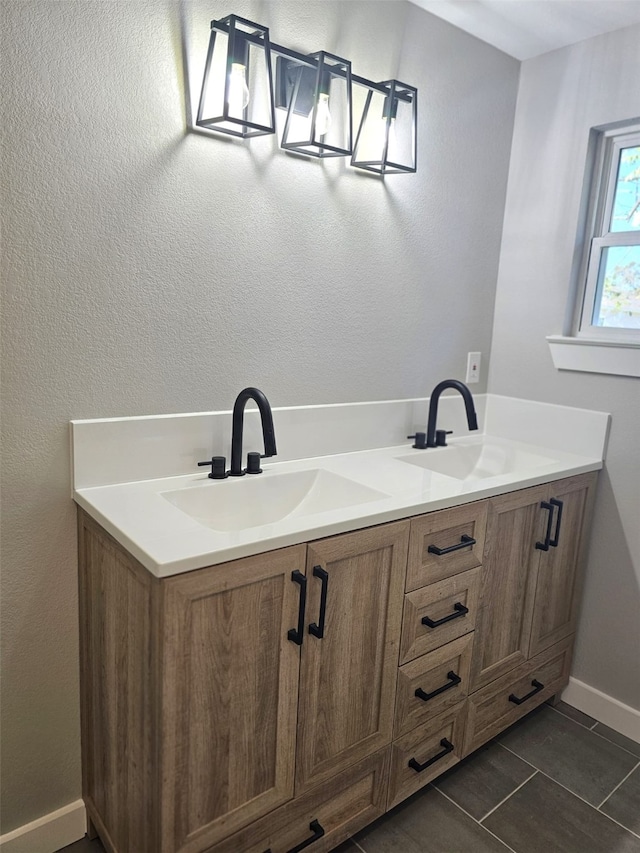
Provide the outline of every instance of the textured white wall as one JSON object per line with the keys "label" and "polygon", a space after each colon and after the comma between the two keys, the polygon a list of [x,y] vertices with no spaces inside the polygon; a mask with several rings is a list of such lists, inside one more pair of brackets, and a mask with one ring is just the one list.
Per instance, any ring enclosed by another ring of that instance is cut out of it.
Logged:
{"label": "textured white wall", "polygon": [[[229,408],[237,392],[248,383],[263,388],[274,406],[424,396],[443,376],[463,376],[468,350],[489,351],[500,236],[519,64],[417,8],[401,2],[218,2],[4,0],[0,5],[3,64],[3,278],[4,282],[3,437],[3,832],[7,832],[79,797],[76,580],[74,508],[69,498],[68,419]],[[270,136],[244,142],[185,133],[185,90],[203,68],[210,19],[233,11],[271,27],[273,40],[309,52],[322,49],[351,58],[356,73],[375,79],[397,77],[419,87],[419,172],[382,181],[349,168],[342,160],[311,162],[283,154]]]}
{"label": "textured white wall", "polygon": [[522,63],[497,291],[490,382],[491,392],[612,412],[612,424],[606,468],[601,475],[573,676],[636,709],[640,707],[640,380],[632,378],[560,371],[554,369],[544,336],[563,332],[590,127],[640,116],[640,27],[635,25]]}

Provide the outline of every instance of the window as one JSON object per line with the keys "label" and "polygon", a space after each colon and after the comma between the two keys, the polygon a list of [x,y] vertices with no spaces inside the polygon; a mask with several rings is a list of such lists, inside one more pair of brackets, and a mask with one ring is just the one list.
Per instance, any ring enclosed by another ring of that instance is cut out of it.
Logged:
{"label": "window", "polygon": [[640,117],[628,121],[593,129],[590,142],[587,174],[577,244],[578,256],[573,273],[573,293],[577,295],[574,305],[573,323],[566,317],[565,335],[549,335],[547,339],[554,365],[558,369],[640,377]]}
{"label": "window", "polygon": [[584,289],[577,336],[640,344],[640,122],[626,127],[602,131],[598,135],[589,214],[582,271]]}

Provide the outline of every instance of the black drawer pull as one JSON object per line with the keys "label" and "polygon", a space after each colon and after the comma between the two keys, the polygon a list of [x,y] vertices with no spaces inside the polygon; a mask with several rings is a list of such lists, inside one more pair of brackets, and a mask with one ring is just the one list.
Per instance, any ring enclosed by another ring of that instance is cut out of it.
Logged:
{"label": "black drawer pull", "polygon": [[[313,834],[312,836],[289,850],[288,853],[298,853],[325,835],[325,831],[317,819],[315,819],[310,822],[309,827]],[[271,848],[269,848],[263,853],[272,853]]]}
{"label": "black drawer pull", "polygon": [[428,552],[439,556],[448,554],[467,547],[470,547],[476,544],[476,540],[468,535],[463,534],[459,543],[448,547],[443,548],[433,545],[428,546]]}
{"label": "black drawer pull", "polygon": [[431,628],[437,627],[459,617],[464,616],[469,612],[469,609],[459,602],[457,602],[452,606],[455,612],[438,620],[433,620],[426,616],[421,619],[421,623]]}
{"label": "black drawer pull", "polygon": [[419,773],[421,772],[454,750],[454,745],[444,738],[440,740],[440,745],[444,748],[443,751],[437,754],[422,764],[419,763],[415,758],[411,758],[408,763],[408,766]]}
{"label": "black drawer pull", "polygon": [[[317,819],[315,819],[310,822],[309,827],[313,834],[309,838],[287,851],[287,853],[298,853],[312,844],[321,838],[325,835],[325,831]],[[270,853],[270,851],[266,852]]]}
{"label": "black drawer pull", "polygon": [[319,566],[313,567],[313,576],[320,578],[322,584],[320,606],[319,619],[318,623],[311,623],[308,629],[310,634],[320,639],[324,637],[328,583],[329,576],[327,572]]}
{"label": "black drawer pull", "polygon": [[424,701],[428,701],[433,698],[451,688],[461,683],[461,677],[457,675],[454,671],[448,671],[447,676],[448,682],[428,694],[420,688],[416,689],[415,694],[416,697]]}
{"label": "black drawer pull", "polygon": [[520,705],[532,697],[539,692],[544,689],[544,685],[535,679],[533,679],[531,684],[534,689],[532,690],[524,696],[519,698],[512,693],[508,696],[509,701],[517,705]]}
{"label": "black drawer pull", "polygon": [[558,547],[561,526],[563,506],[563,501],[551,497],[550,504],[558,508],[555,531],[553,538],[549,542],[550,547]]}
{"label": "black drawer pull", "polygon": [[300,594],[298,620],[298,625],[297,629],[293,628],[288,630],[288,639],[298,645],[302,645],[304,634],[304,624],[306,600],[307,579],[306,576],[296,569],[291,575],[291,580],[300,585]]}
{"label": "black drawer pull", "polygon": [[547,525],[544,542],[535,542],[535,548],[544,551],[548,551],[551,543],[551,532],[554,509],[551,503],[542,501],[540,505],[541,508],[547,510],[549,514],[547,520]]}

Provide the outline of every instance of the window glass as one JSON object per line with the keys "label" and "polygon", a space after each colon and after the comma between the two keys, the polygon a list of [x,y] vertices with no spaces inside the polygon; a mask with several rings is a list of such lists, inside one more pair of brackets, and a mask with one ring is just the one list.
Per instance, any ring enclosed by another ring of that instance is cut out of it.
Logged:
{"label": "window glass", "polygon": [[615,193],[610,226],[610,232],[631,231],[640,231],[640,146],[621,148],[618,165],[615,188]]}
{"label": "window glass", "polygon": [[597,289],[592,321],[594,326],[631,329],[640,329],[640,246],[611,246],[601,250],[599,266]]}

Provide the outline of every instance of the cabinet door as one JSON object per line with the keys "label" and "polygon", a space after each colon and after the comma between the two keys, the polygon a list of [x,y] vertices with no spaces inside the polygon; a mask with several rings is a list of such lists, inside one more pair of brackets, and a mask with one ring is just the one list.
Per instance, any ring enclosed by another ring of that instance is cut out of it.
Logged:
{"label": "cabinet door", "polygon": [[480,608],[477,616],[471,672],[471,691],[476,690],[524,662],[528,656],[535,593],[536,573],[540,551],[535,548],[536,536],[542,536],[541,527],[544,514],[540,508],[541,501],[545,499],[548,486],[518,491],[489,500]]}
{"label": "cabinet door", "polygon": [[392,735],[399,643],[409,526],[408,522],[400,522],[315,542],[308,545],[307,566],[307,628],[302,649],[300,687],[296,794],[328,779],[348,766],[388,744]]}
{"label": "cabinet door", "polygon": [[560,481],[547,486],[548,493],[546,501],[553,509],[551,544],[547,551],[540,551],[529,653],[531,658],[573,633],[575,629],[579,601],[578,586],[582,553],[586,550],[588,535],[587,525],[590,517],[597,474],[587,474]]}
{"label": "cabinet door", "polygon": [[300,647],[288,639],[288,630],[297,628],[301,587],[292,581],[292,572],[304,570],[305,546],[299,546],[173,577],[164,581],[163,682],[163,802],[162,851],[201,851],[292,798],[294,791],[294,766]]}

